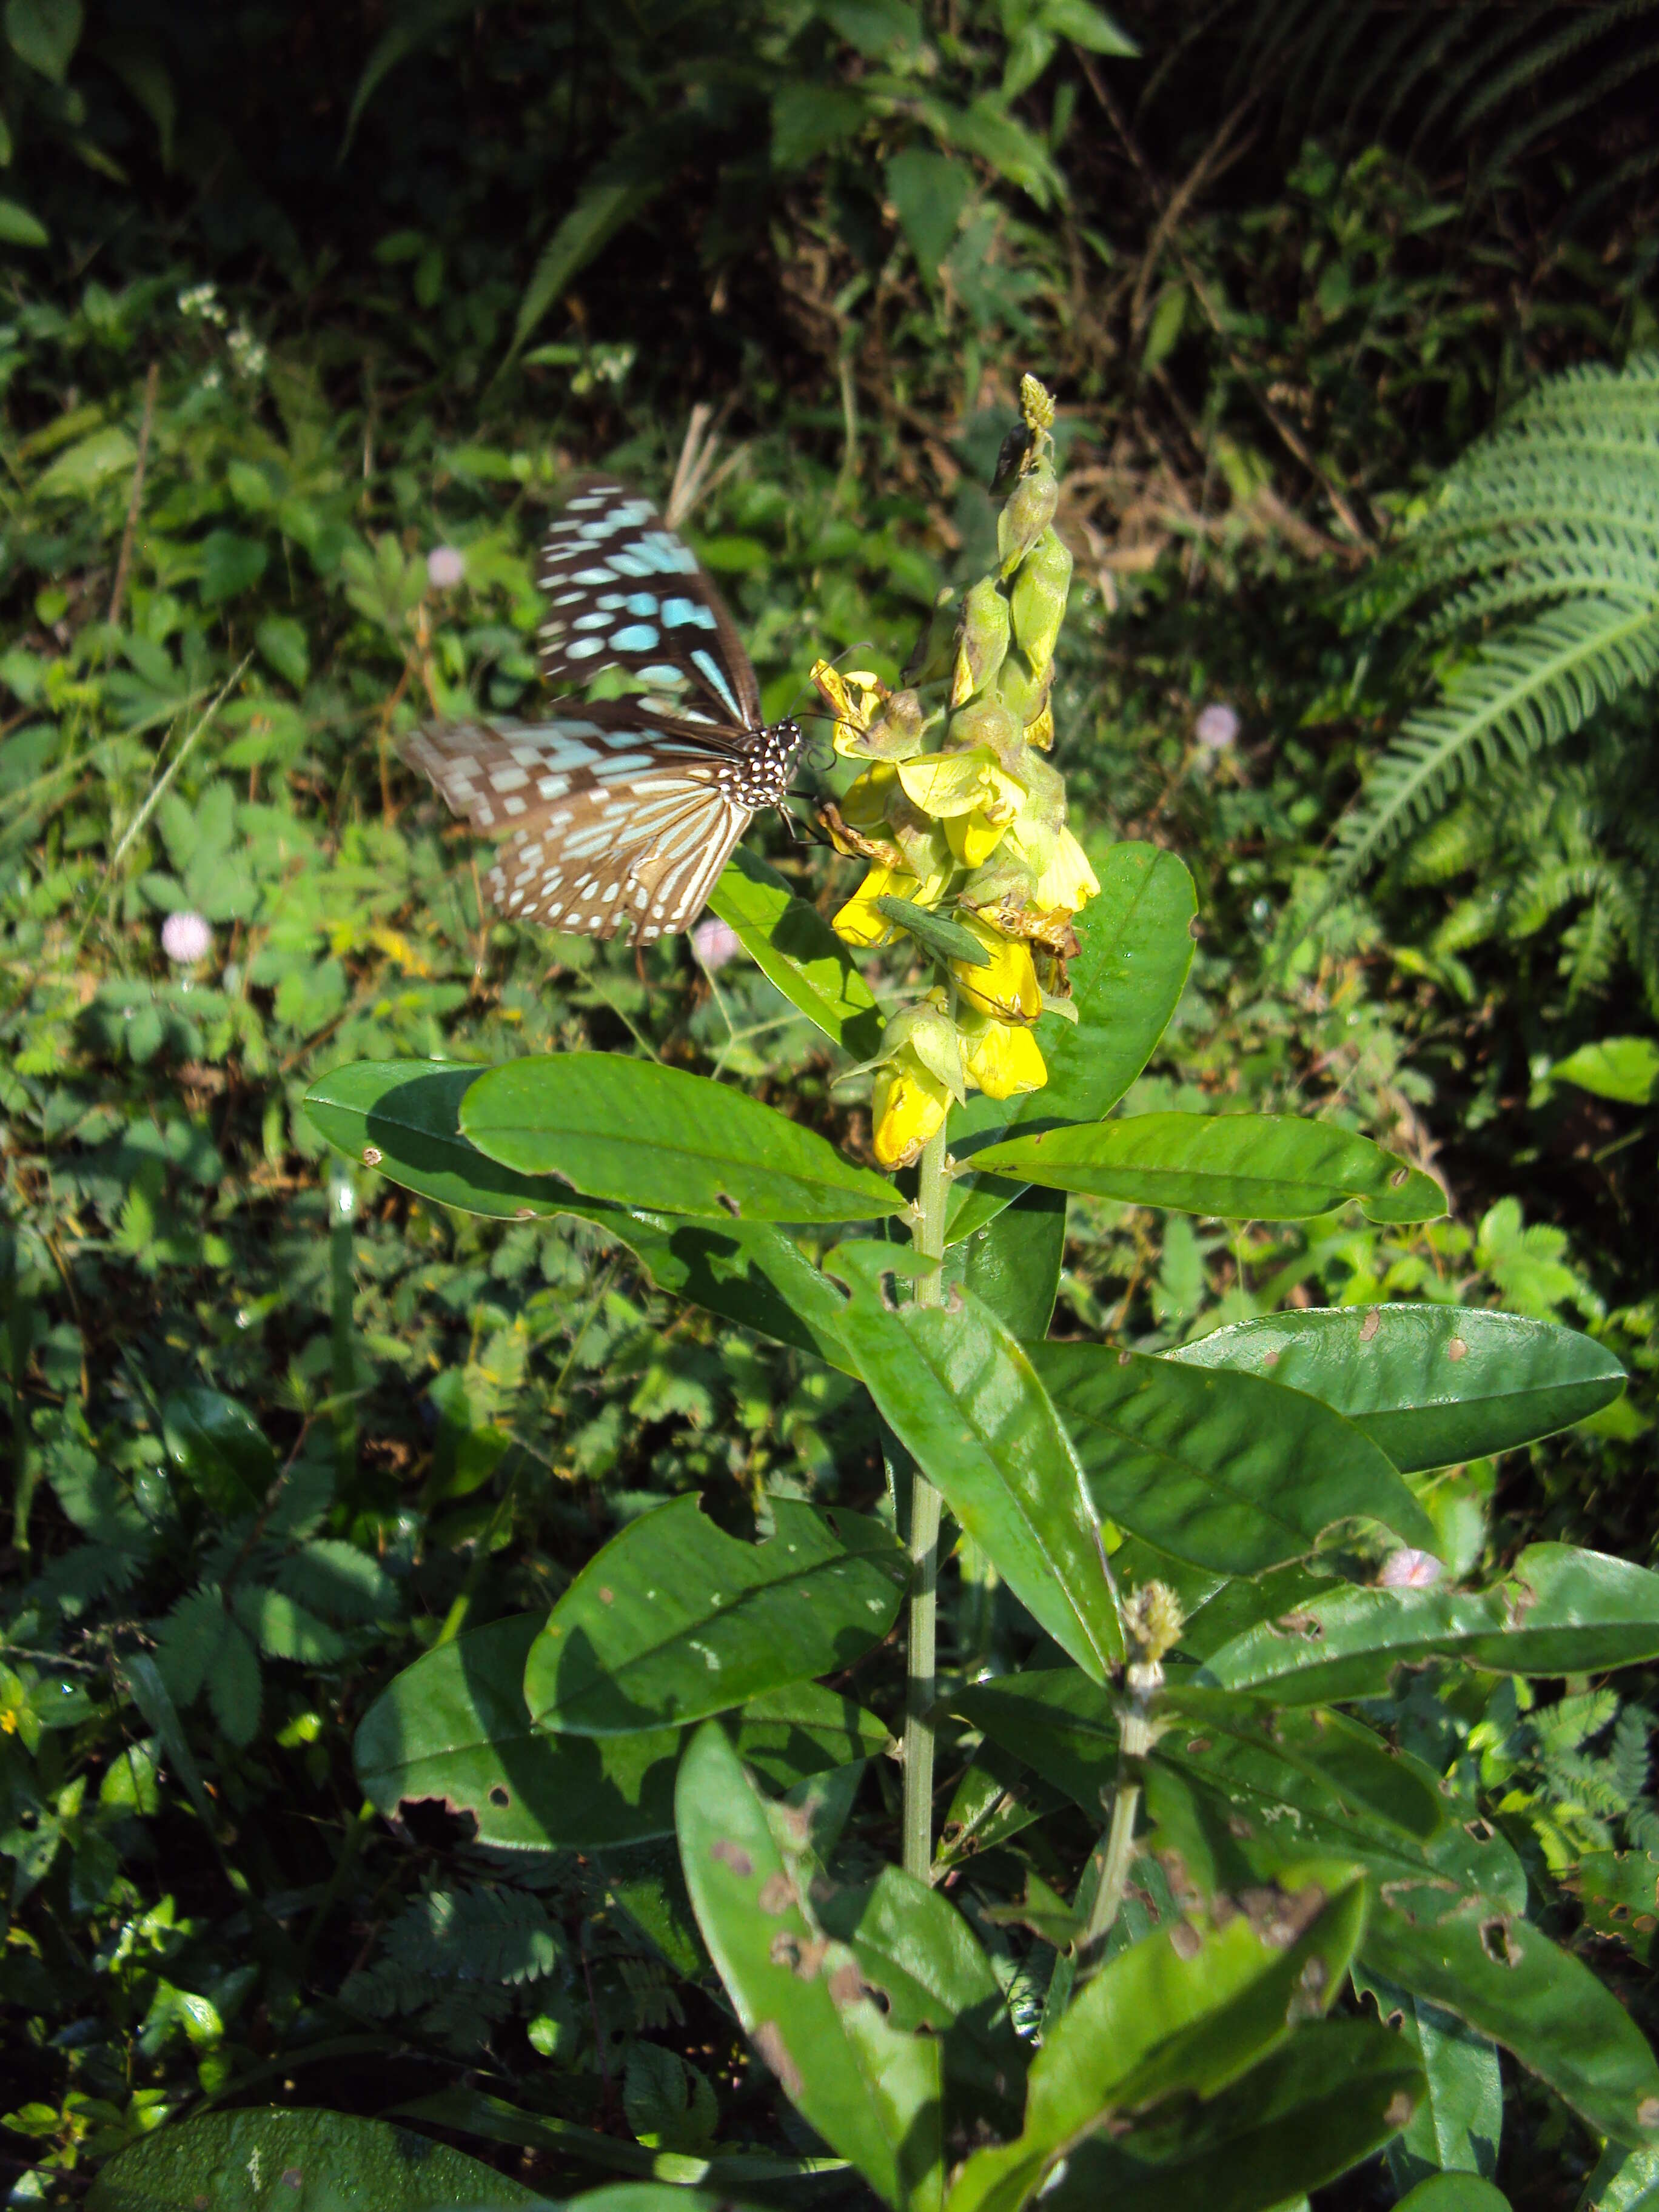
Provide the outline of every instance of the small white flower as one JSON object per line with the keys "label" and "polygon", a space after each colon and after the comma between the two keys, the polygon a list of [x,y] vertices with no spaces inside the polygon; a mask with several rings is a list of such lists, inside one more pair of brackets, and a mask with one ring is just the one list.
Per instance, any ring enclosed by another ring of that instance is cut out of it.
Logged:
{"label": "small white flower", "polygon": [[742,949],[740,939],[727,923],[718,917],[709,916],[699,922],[690,934],[693,953],[707,972],[713,973],[729,963]]}
{"label": "small white flower", "polygon": [[1199,713],[1194,726],[1194,736],[1199,745],[1206,750],[1216,752],[1226,750],[1236,743],[1240,729],[1240,718],[1232,708],[1224,703],[1212,703]]}
{"label": "small white flower", "polygon": [[1443,1563],[1430,1553],[1402,1547],[1390,1553],[1382,1566],[1378,1580],[1380,1587],[1396,1589],[1432,1587],[1440,1580],[1444,1571]]}
{"label": "small white flower", "polygon": [[447,545],[439,545],[429,552],[427,560],[428,580],[434,588],[442,590],[453,588],[461,583],[465,572],[464,555],[458,549]]}
{"label": "small white flower", "polygon": [[163,922],[161,933],[161,948],[169,960],[179,965],[192,965],[205,958],[212,950],[213,936],[210,923],[199,914],[189,910],[171,913]]}

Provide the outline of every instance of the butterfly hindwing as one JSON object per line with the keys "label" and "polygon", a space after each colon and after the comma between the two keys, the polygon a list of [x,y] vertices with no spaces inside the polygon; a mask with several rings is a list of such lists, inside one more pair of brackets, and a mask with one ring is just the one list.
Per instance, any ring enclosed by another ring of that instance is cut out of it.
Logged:
{"label": "butterfly hindwing", "polygon": [[762,723],[757,685],[729,614],[693,554],[647,501],[607,477],[592,477],[580,483],[550,526],[543,550],[537,578],[548,604],[539,633],[542,672],[550,682],[586,684],[604,669],[619,668],[647,685],[652,696],[678,716],[719,728],[752,730]]}

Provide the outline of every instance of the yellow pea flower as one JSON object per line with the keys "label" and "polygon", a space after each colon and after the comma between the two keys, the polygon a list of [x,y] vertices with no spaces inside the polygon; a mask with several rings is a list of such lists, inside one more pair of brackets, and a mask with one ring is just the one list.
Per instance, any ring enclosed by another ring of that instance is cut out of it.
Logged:
{"label": "yellow pea flower", "polygon": [[873,901],[886,895],[912,899],[920,887],[915,876],[878,862],[871,866],[857,890],[833,917],[832,927],[846,943],[869,949],[887,944],[895,934],[895,927],[876,909]]}
{"label": "yellow pea flower", "polygon": [[1006,938],[976,916],[959,912],[957,918],[983,945],[989,957],[983,965],[953,960],[950,964],[962,997],[981,1013],[1007,1020],[1034,1021],[1042,1009],[1042,997],[1030,947],[1021,939]]}
{"label": "yellow pea flower", "polygon": [[889,696],[886,687],[874,672],[865,671],[842,672],[823,659],[814,663],[808,678],[836,718],[833,741],[836,750],[844,755],[856,755],[871,723]]}
{"label": "yellow pea flower", "polygon": [[896,777],[906,795],[929,817],[945,819],[981,809],[988,821],[1006,823],[1014,818],[1026,798],[1025,787],[1002,768],[988,747],[975,747],[964,751],[925,756],[896,764]]}
{"label": "yellow pea flower", "polygon": [[975,808],[969,814],[949,816],[944,824],[950,848],[958,865],[972,870],[981,866],[997,848],[1006,831],[1007,823],[990,821],[982,808]]}
{"label": "yellow pea flower", "polygon": [[881,1165],[889,1170],[913,1165],[927,1143],[944,1123],[950,1103],[949,1089],[907,1048],[878,1071],[872,1102],[874,1154]]}
{"label": "yellow pea flower", "polygon": [[1075,915],[1100,890],[1098,882],[1079,842],[1063,824],[1057,829],[1017,823],[1007,837],[1007,849],[1024,862],[1031,873],[1030,905],[1044,910],[1060,908]]}
{"label": "yellow pea flower", "polygon": [[1047,1066],[1031,1028],[991,1018],[981,1023],[963,1023],[961,1037],[964,1067],[969,1080],[991,1098],[1002,1099],[1037,1090],[1047,1085]]}

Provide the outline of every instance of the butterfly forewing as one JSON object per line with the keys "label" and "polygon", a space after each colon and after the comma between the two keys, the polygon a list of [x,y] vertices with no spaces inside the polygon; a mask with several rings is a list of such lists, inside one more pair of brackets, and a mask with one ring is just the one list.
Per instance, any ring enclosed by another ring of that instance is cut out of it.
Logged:
{"label": "butterfly forewing", "polygon": [[542,671],[550,682],[586,684],[604,669],[618,668],[646,684],[651,696],[677,715],[729,730],[753,731],[762,720],[753,672],[724,605],[690,549],[669,529],[650,502],[611,479],[595,476],[580,483],[548,532],[537,577],[548,605],[539,634]]}
{"label": "butterfly forewing", "polygon": [[539,578],[551,604],[541,633],[543,670],[553,680],[585,682],[605,668],[619,669],[650,687],[646,695],[599,702],[566,702],[546,724],[462,722],[419,730],[400,749],[474,830],[504,840],[486,881],[495,907],[507,916],[609,939],[626,921],[641,941],[684,929],[696,918],[752,811],[782,799],[801,741],[793,721],[763,726],[755,675],[723,605],[691,554],[648,503],[607,477],[580,484],[549,537]]}

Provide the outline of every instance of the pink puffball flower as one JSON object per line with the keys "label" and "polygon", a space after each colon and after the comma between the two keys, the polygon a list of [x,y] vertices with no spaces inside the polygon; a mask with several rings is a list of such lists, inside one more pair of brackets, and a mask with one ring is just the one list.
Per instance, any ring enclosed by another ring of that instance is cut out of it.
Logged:
{"label": "pink puffball flower", "polygon": [[1429,1588],[1438,1583],[1444,1571],[1443,1563],[1431,1554],[1407,1547],[1402,1547],[1393,1552],[1384,1562],[1378,1580],[1380,1587],[1395,1589]]}
{"label": "pink puffball flower", "polygon": [[1194,737],[1200,748],[1211,752],[1223,752],[1236,744],[1241,726],[1239,716],[1232,708],[1224,703],[1212,703],[1203,709],[1197,716],[1194,726]]}
{"label": "pink puffball flower", "polygon": [[457,549],[445,544],[433,549],[427,556],[427,569],[429,584],[435,589],[443,590],[453,588],[462,581],[465,572],[464,555]]}
{"label": "pink puffball flower", "polygon": [[698,923],[690,934],[693,954],[706,970],[712,974],[730,962],[741,950],[741,940],[727,923],[716,916],[708,916]]}
{"label": "pink puffball flower", "polygon": [[162,950],[169,960],[180,966],[194,965],[209,956],[213,947],[213,933],[208,921],[194,911],[179,911],[168,915],[161,926],[161,939]]}

